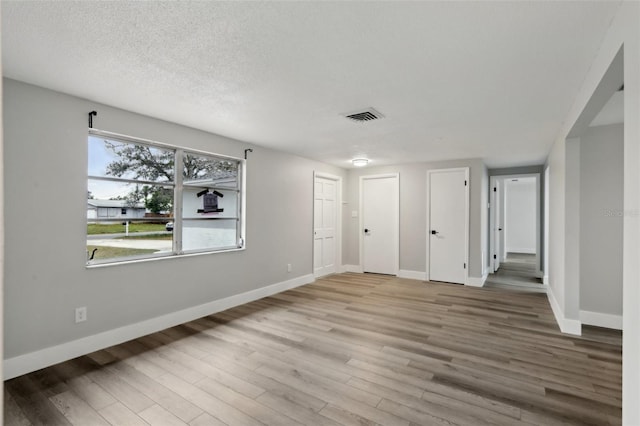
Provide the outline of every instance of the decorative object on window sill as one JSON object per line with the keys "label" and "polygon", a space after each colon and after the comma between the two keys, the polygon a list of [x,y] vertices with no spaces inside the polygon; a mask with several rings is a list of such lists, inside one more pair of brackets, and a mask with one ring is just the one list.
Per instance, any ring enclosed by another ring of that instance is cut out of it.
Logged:
{"label": "decorative object on window sill", "polygon": [[198,209],[197,212],[200,213],[217,213],[225,211],[223,208],[218,208],[218,197],[224,197],[224,194],[220,193],[221,192],[215,190],[210,192],[209,190],[204,190],[198,193],[197,192],[197,197],[203,196],[203,209]]}

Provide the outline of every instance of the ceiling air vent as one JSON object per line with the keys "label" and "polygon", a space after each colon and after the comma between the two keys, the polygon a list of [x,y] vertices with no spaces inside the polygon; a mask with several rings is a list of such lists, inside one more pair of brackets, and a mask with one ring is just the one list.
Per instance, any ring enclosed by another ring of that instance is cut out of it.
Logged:
{"label": "ceiling air vent", "polygon": [[385,117],[380,113],[372,108],[368,108],[368,109],[346,114],[342,114],[348,119],[358,122],[366,122]]}

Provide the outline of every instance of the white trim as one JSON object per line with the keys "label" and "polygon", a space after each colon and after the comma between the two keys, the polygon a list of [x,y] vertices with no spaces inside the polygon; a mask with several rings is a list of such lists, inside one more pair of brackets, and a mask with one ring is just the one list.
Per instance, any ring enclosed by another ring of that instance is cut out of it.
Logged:
{"label": "white trim", "polygon": [[399,270],[398,275],[398,277],[403,278],[417,280],[426,281],[426,272],[407,270]]}
{"label": "white trim", "polygon": [[427,170],[427,175],[426,188],[427,192],[426,197],[426,255],[426,280],[430,281],[430,232],[431,226],[430,219],[430,184],[432,173],[459,171],[464,171],[467,184],[465,188],[466,197],[465,202],[465,262],[466,266],[465,271],[465,284],[469,281],[469,271],[470,267],[469,258],[469,233],[470,227],[469,223],[470,219],[470,192],[469,190],[471,185],[469,171],[469,167],[463,167],[459,168],[455,168],[435,169]]}
{"label": "white trim", "polygon": [[582,324],[613,329],[622,330],[623,322],[622,315],[618,315],[610,314],[588,311],[584,311],[580,310],[580,320]]}
{"label": "white trim", "polygon": [[544,261],[540,269],[544,269],[542,277],[543,277],[543,284],[549,286],[549,243],[550,237],[549,233],[550,207],[550,169],[548,165],[544,168],[544,208],[543,217],[544,233],[543,237],[544,253]]}
{"label": "white trim", "polygon": [[581,335],[581,322],[578,320],[569,319],[565,318],[563,313],[550,287],[547,291],[547,296],[554,315],[560,329],[564,333],[576,335]]}
{"label": "white trim", "polygon": [[4,360],[4,381],[9,379],[114,345],[190,321],[297,287],[316,281],[311,273],[296,278],[196,306],[111,330],[40,350]]}
{"label": "white trim", "polygon": [[[336,205],[335,209],[336,217],[336,248],[335,253],[336,257],[334,262],[335,268],[335,272],[341,272],[342,256],[342,218],[343,214],[342,209],[343,203],[342,201],[343,185],[342,177],[326,173],[314,171],[313,182],[313,201],[315,204],[315,178],[321,178],[336,181]],[[316,243],[312,243],[311,270],[316,278],[327,274],[315,275],[314,255],[313,251]],[[315,215],[315,206],[312,205],[314,216],[312,219],[312,242],[314,237]]]}
{"label": "white trim", "polygon": [[[536,267],[540,269],[541,261],[540,253],[541,241],[540,235],[542,222],[541,207],[541,173],[530,173],[506,175],[491,175],[489,189],[492,199],[491,203],[489,232],[490,246],[490,258],[491,266],[494,272],[496,271],[496,263],[493,258],[497,245],[495,239],[496,228],[500,225],[495,223],[495,215],[497,212],[495,208],[497,202],[495,201],[496,195],[493,190],[494,187],[498,188],[498,195],[505,190],[504,182],[506,179],[535,177],[536,187],[536,247],[532,249],[530,248],[504,248],[500,254],[510,252],[536,254]],[[498,185],[498,181],[502,182],[502,186]],[[505,261],[500,256],[499,261]],[[504,209],[504,205],[500,207]],[[506,244],[506,236],[504,239]]]}
{"label": "white trim", "polygon": [[486,273],[481,277],[473,277],[469,276],[465,285],[472,287],[483,287],[487,278],[488,278],[488,273]]}
{"label": "white trim", "polygon": [[395,231],[393,246],[394,252],[394,258],[393,275],[398,275],[399,271],[399,251],[400,215],[400,192],[399,173],[384,173],[386,174],[365,175],[359,177],[359,227],[358,231],[359,239],[359,254],[360,272],[364,272],[364,247],[363,232],[364,226],[363,219],[365,215],[363,208],[363,188],[364,180],[377,179],[386,179],[390,178],[395,179],[395,187],[396,193],[395,200],[395,218],[393,218],[394,231]]}
{"label": "white trim", "polygon": [[342,271],[344,272],[359,273],[363,273],[362,267],[359,265],[350,265],[346,264],[348,265],[342,265]]}
{"label": "white trim", "polygon": [[534,248],[507,248],[506,251],[507,253],[522,254],[536,254],[536,249]]}

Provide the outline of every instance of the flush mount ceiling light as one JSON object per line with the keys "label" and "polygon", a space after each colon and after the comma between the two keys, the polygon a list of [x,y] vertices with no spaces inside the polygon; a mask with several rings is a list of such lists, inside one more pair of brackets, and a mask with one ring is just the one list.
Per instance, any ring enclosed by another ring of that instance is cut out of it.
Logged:
{"label": "flush mount ceiling light", "polygon": [[363,167],[367,165],[369,161],[368,159],[364,158],[355,158],[357,159],[353,159],[352,162],[353,166],[358,167]]}

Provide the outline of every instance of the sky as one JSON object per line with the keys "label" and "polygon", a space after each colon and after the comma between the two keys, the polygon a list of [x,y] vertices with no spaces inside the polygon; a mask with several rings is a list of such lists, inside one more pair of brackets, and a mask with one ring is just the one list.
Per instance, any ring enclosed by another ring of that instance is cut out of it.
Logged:
{"label": "sky", "polygon": [[[103,139],[89,136],[88,157],[88,175],[104,176],[106,171],[106,165],[110,162],[115,159],[115,155],[106,149]],[[94,180],[88,180],[88,189],[96,199],[109,199],[120,195],[125,196],[130,190],[129,185],[124,185],[119,183]]]}
{"label": "sky", "polygon": [[[107,176],[106,170],[107,165],[118,158],[111,150],[107,149],[104,138],[89,136],[88,153],[88,176]],[[133,184],[88,179],[88,191],[90,191],[95,199],[109,199],[121,196],[126,196],[136,186]],[[119,142],[109,141],[116,144]]]}

